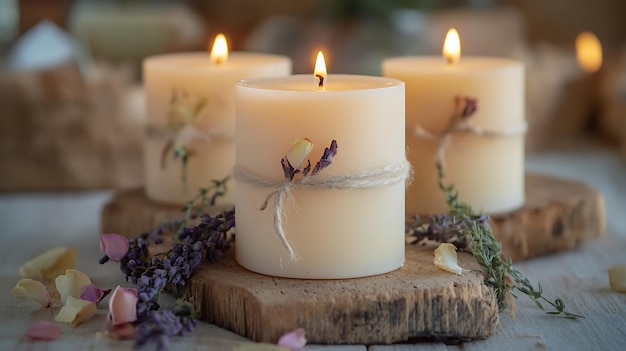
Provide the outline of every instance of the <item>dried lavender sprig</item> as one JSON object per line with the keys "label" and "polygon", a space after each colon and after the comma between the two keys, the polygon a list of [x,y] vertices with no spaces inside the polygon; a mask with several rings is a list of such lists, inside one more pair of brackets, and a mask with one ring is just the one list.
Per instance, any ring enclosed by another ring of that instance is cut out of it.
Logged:
{"label": "dried lavender sprig", "polygon": [[419,216],[415,216],[407,221],[405,227],[405,231],[408,236],[413,238],[411,244],[417,244],[426,241],[440,243],[450,243],[456,246],[460,250],[468,250],[468,243],[466,237],[460,233],[461,228],[465,224],[463,219],[457,220],[453,217],[446,215],[435,215],[423,218]]}
{"label": "dried lavender sprig", "polygon": [[151,311],[146,314],[141,322],[136,326],[136,346],[139,347],[151,343],[157,343],[157,350],[162,351],[167,350],[169,346],[169,337],[187,335],[194,331],[197,325],[197,321],[196,310],[192,304],[180,300],[175,308],[169,310]]}
{"label": "dried lavender sprig", "polygon": [[166,253],[152,258],[151,266],[138,278],[138,313],[140,317],[144,314],[159,308],[158,301],[159,296],[166,285],[179,286],[184,286],[190,277],[194,268],[196,267],[205,259],[209,262],[216,262],[229,247],[228,240],[228,235],[234,226],[235,211],[232,209],[214,216],[206,214],[202,215],[200,223],[195,226],[184,228],[178,237],[177,243]]}
{"label": "dried lavender sprig", "polygon": [[[208,206],[213,206],[218,198],[226,193],[229,177],[213,182],[212,186],[201,190],[183,209],[184,218],[170,221],[140,235],[135,239],[129,239],[129,251],[120,261],[120,268],[128,280],[138,285],[137,322],[137,345],[140,346],[150,341],[156,341],[160,350],[167,349],[169,336],[186,334],[194,330],[197,323],[196,316],[192,305],[188,304],[170,311],[159,310],[158,298],[166,285],[183,286],[191,276],[193,269],[205,259],[209,262],[216,262],[229,247],[228,237],[235,224],[235,213],[234,208],[214,216],[203,214]],[[159,245],[163,240],[163,233],[174,230],[175,245],[167,252],[151,258],[148,250],[149,240]],[[190,221],[199,217],[202,219],[199,224],[189,227]]]}

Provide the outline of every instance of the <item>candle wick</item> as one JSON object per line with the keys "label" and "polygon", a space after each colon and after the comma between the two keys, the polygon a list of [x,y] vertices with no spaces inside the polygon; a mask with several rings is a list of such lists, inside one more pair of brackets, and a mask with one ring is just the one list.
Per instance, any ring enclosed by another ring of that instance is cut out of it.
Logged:
{"label": "candle wick", "polygon": [[324,86],[324,77],[322,75],[318,74],[314,75],[318,78],[319,78],[319,82],[318,87],[320,87],[320,88]]}
{"label": "candle wick", "polygon": [[454,64],[455,62],[455,60],[451,55],[446,57],[448,64]]}

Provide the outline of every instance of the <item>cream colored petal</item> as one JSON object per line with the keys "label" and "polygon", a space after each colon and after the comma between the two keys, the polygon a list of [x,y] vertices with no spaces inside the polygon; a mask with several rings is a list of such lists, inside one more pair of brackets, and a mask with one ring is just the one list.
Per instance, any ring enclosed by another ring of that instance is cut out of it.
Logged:
{"label": "cream colored petal", "polygon": [[91,318],[95,315],[97,308],[96,303],[75,298],[69,295],[66,302],[57,315],[54,320],[60,322],[69,323],[72,327],[76,327],[83,322]]}
{"label": "cream colored petal", "polygon": [[78,253],[76,248],[57,247],[49,250],[37,256],[20,267],[19,270],[21,276],[27,278],[34,278],[53,279],[64,272],[69,268],[73,268],[77,259]]}
{"label": "cream colored petal", "polygon": [[21,279],[11,291],[12,295],[25,298],[28,300],[34,301],[40,304],[45,307],[50,307],[50,298],[45,285],[38,281],[29,278],[25,278]]}
{"label": "cream colored petal", "polygon": [[461,275],[463,269],[458,265],[457,261],[457,257],[456,248],[453,244],[447,243],[443,243],[439,245],[439,247],[434,250],[434,263],[437,268],[456,274]]}
{"label": "cream colored petal", "polygon": [[69,295],[75,298],[80,298],[82,287],[92,283],[87,275],[80,271],[73,269],[67,269],[64,275],[59,275],[55,280],[55,284],[61,298],[61,301],[64,305]]}
{"label": "cream colored petal", "polygon": [[286,155],[287,158],[292,167],[297,170],[300,170],[310,153],[314,145],[310,140],[305,138],[306,139],[297,139],[292,142],[292,146]]}
{"label": "cream colored petal", "polygon": [[618,292],[626,293],[626,264],[622,265],[612,266],[608,271],[609,277],[609,281],[611,289]]}

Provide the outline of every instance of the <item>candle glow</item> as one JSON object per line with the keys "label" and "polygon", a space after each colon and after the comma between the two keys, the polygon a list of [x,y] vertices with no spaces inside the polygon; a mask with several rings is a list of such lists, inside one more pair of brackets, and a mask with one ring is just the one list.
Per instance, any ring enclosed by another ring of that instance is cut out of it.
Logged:
{"label": "candle glow", "polygon": [[575,43],[577,59],[579,65],[585,72],[590,73],[596,72],[602,66],[602,47],[597,37],[592,32],[583,32],[578,35]]}
{"label": "candle glow", "polygon": [[448,63],[452,64],[456,62],[460,59],[461,53],[461,47],[459,34],[457,30],[451,27],[447,33],[445,38],[444,43],[442,50],[443,56],[447,59]]}
{"label": "candle glow", "polygon": [[213,44],[210,54],[211,61],[217,64],[225,63],[228,59],[229,52],[228,47],[227,41],[224,35],[220,33],[216,37]]}
{"label": "candle glow", "polygon": [[317,55],[314,71],[314,77],[319,80],[318,86],[321,88],[324,88],[324,82],[327,77],[327,71],[324,56],[323,54],[320,50]]}

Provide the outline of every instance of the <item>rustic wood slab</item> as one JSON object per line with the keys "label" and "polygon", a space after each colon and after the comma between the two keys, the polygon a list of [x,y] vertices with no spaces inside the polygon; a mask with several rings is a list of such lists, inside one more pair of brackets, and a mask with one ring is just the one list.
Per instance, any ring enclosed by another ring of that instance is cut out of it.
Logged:
{"label": "rustic wood slab", "polygon": [[[523,208],[509,213],[492,216],[491,221],[495,235],[502,244],[505,252],[515,261],[575,248],[580,243],[602,236],[605,229],[605,209],[602,194],[593,188],[581,182],[570,181],[543,175],[526,174],[526,203]],[[102,233],[115,232],[132,238],[169,220],[182,217],[182,206],[154,202],[145,197],[143,188],[118,193],[102,210]],[[217,205],[214,210],[225,210],[229,205]]]}
{"label": "rustic wood slab", "polygon": [[203,264],[197,268],[187,285],[176,292],[179,297],[193,297],[201,307],[200,315],[202,319],[257,341],[276,342],[281,335],[296,328],[305,328],[308,341],[315,344],[387,344],[405,341],[413,338],[454,342],[484,339],[493,334],[499,322],[497,302],[493,290],[483,283],[484,277],[473,257],[465,253],[459,253],[459,264],[467,270],[460,276],[437,269],[433,263],[433,247],[409,246],[406,250],[405,266],[390,273],[366,278],[334,280],[306,280],[270,277],[249,271],[237,264],[232,249],[217,264]]}
{"label": "rustic wood slab", "polygon": [[571,250],[581,243],[600,237],[604,234],[606,226],[606,215],[604,199],[601,193],[592,187],[580,182],[566,180],[549,176],[533,174],[527,174],[525,182],[526,194],[526,201],[525,206],[518,210],[512,212],[491,217],[491,223],[495,236],[502,244],[504,251],[515,261],[557,252]]}

